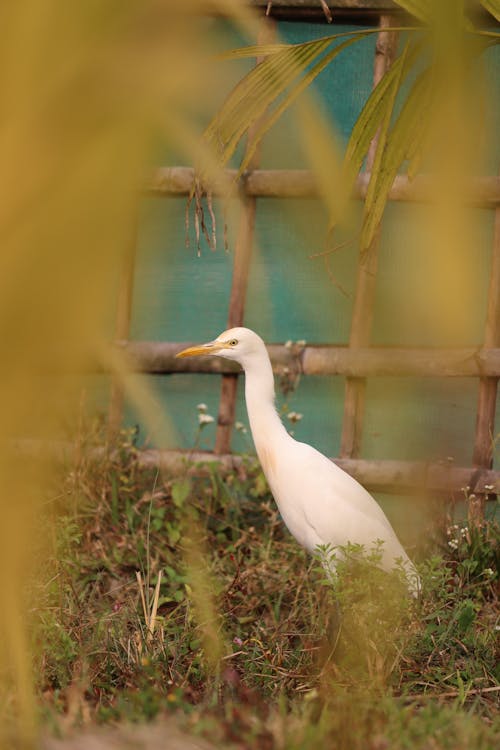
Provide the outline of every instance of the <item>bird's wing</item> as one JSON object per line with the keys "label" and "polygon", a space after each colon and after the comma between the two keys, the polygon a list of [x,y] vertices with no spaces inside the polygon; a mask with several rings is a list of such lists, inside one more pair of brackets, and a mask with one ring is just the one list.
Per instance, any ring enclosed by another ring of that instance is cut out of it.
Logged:
{"label": "bird's wing", "polygon": [[388,557],[392,558],[400,556],[406,558],[406,554],[400,544],[388,520],[379,505],[358,482],[315,449],[305,443],[297,443],[293,473],[307,478],[307,484],[296,475],[295,486],[307,496],[301,499],[305,519],[315,531],[323,544],[345,545],[348,541],[362,544],[369,550],[378,539],[384,540],[384,558]]}

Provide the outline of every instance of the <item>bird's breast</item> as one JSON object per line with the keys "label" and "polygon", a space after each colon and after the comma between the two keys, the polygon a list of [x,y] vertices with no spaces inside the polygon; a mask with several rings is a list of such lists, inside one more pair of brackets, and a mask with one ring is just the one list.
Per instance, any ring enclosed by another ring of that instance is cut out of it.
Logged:
{"label": "bird's breast", "polygon": [[259,460],[284,523],[299,544],[311,551],[321,542],[312,526],[308,523],[304,511],[304,503],[306,499],[304,492],[305,488],[300,486],[300,481],[293,470],[280,460],[279,451],[268,445],[259,445],[257,449]]}

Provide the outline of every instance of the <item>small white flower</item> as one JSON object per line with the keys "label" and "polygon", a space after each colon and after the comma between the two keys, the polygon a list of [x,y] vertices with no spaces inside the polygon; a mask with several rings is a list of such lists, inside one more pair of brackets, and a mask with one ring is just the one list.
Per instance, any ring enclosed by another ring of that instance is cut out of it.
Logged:
{"label": "small white flower", "polygon": [[468,531],[467,527],[463,527],[460,531],[462,538],[465,538],[467,535]]}
{"label": "small white flower", "polygon": [[448,546],[453,550],[457,550],[458,548],[458,544],[456,540],[451,540],[448,542]]}
{"label": "small white flower", "polygon": [[214,422],[214,417],[208,414],[200,413],[198,416],[198,421],[200,426]]}
{"label": "small white flower", "polygon": [[198,411],[203,413],[206,412],[208,407],[207,406],[205,403],[199,403],[196,407],[196,408]]}
{"label": "small white flower", "polygon": [[489,577],[493,577],[495,574],[492,568],[485,568],[483,572],[485,576]]}
{"label": "small white flower", "polygon": [[243,434],[247,434],[247,429],[243,423],[239,421],[236,421],[234,427],[235,425],[235,429]]}
{"label": "small white flower", "polygon": [[489,491],[494,490],[494,485],[489,484],[485,484],[484,487],[484,489]]}
{"label": "small white flower", "polygon": [[299,421],[303,418],[303,414],[295,412],[296,411],[292,411],[287,414],[287,418],[293,423],[295,423]]}

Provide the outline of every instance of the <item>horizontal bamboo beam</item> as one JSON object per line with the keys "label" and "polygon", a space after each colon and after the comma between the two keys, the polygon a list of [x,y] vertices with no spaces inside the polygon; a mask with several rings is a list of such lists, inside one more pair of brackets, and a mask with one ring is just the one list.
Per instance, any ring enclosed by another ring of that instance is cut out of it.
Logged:
{"label": "horizontal bamboo beam", "polygon": [[[411,16],[400,6],[390,0],[326,0],[334,21],[351,19],[356,22],[368,22],[375,21],[381,13],[403,16]],[[271,0],[248,0],[249,4],[254,7],[256,11],[269,12],[269,15],[278,19],[289,20],[325,20],[325,13],[319,0]],[[477,3],[468,10],[474,20],[496,24],[496,18]]]}
{"label": "horizontal bamboo beam", "polygon": [[[348,10],[374,10],[378,12],[401,9],[393,0],[326,0],[328,6],[332,11],[345,9]],[[271,0],[271,8],[278,9],[288,10],[296,8],[307,9],[317,9],[321,10],[321,6],[319,0]],[[269,4],[269,0],[249,0],[249,4],[258,7],[267,8]]]}
{"label": "horizontal bamboo beam", "polygon": [[[449,492],[463,495],[467,492],[484,493],[490,497],[500,493],[500,471],[456,466],[451,462],[438,462],[348,459],[330,459],[371,491],[393,493]],[[182,474],[196,465],[216,464],[225,470],[235,470],[248,463],[249,458],[257,461],[257,457],[246,455],[220,454],[198,451],[164,450],[147,449],[138,451],[136,458],[138,466],[142,470],[158,468],[172,474]],[[82,447],[68,441],[47,441],[24,439],[10,442],[11,449],[21,455],[29,456],[34,459],[68,462],[82,459]],[[103,446],[89,449],[85,455],[91,461],[113,460],[113,453]]]}
{"label": "horizontal bamboo beam", "polygon": [[[236,170],[224,170],[227,179],[235,181],[235,194],[242,189],[247,196],[265,198],[317,198],[318,194],[314,174],[308,170],[255,170],[245,173],[238,182]],[[143,189],[146,194],[161,196],[185,196],[190,193],[194,182],[194,168],[175,165],[174,167],[159,167],[153,170],[143,185]],[[428,175],[420,175],[411,180],[402,175],[397,175],[389,192],[389,200],[405,202],[425,202],[432,199],[433,179]],[[500,176],[485,176],[472,178],[464,186],[464,198],[469,205],[493,208],[500,204]],[[362,199],[366,196],[369,174],[363,173],[358,177],[354,191],[354,198]],[[216,183],[211,187],[215,195],[223,195],[223,184]]]}
{"label": "horizontal bamboo beam", "polygon": [[[457,467],[450,463],[414,462],[383,460],[347,459],[330,459],[371,491],[394,493],[431,491],[457,493],[478,492],[500,493],[500,471],[486,470],[479,472],[473,467]],[[231,454],[217,455],[212,453],[197,451],[144,450],[139,452],[137,460],[141,468],[159,468],[173,473],[185,471],[187,463],[192,464],[216,463],[228,470],[236,469],[249,458]]]}
{"label": "horizontal bamboo beam", "polygon": [[303,368],[305,373],[313,375],[326,374],[342,374],[348,376],[360,376],[364,377],[388,375],[393,376],[458,377],[473,377],[481,375],[485,372],[496,372],[500,370],[500,349],[476,349],[472,348],[441,350],[434,349],[364,348],[357,349],[326,347],[308,347],[303,354]]}
{"label": "horizontal bamboo beam", "polygon": [[[281,372],[284,367],[294,368],[306,375],[337,375],[366,377],[381,376],[466,377],[500,377],[500,348],[484,349],[469,348],[441,350],[433,349],[381,348],[376,347],[352,349],[346,346],[305,346],[296,355],[292,348],[279,344],[272,344],[267,347],[275,372]],[[116,342],[116,346],[122,351],[132,371],[154,374],[193,373],[208,373],[223,374],[239,372],[241,368],[236,363],[217,357],[201,357],[190,359],[176,359],[175,354],[192,343],[154,342],[137,341],[133,342]]]}

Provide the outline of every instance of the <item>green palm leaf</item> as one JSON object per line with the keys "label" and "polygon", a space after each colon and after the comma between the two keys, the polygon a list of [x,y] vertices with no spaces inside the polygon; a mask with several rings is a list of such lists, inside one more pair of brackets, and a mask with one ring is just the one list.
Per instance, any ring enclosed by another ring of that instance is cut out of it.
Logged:
{"label": "green palm leaf", "polygon": [[228,50],[217,54],[216,59],[219,60],[230,60],[251,58],[266,57],[270,55],[278,53],[290,48],[290,45],[285,43],[275,43],[273,44],[251,45],[245,47]]}
{"label": "green palm leaf", "polygon": [[401,165],[411,151],[415,152],[421,140],[422,132],[420,117],[420,113],[425,110],[424,104],[429,94],[430,79],[428,71],[423,71],[416,80],[392,128],[379,136],[379,143],[365,203],[365,213],[361,238],[361,248],[365,249],[370,245],[377,227],[381,220],[386,203],[389,191]]}
{"label": "green palm leaf", "polygon": [[496,20],[500,22],[500,0],[481,0],[482,6],[492,15],[493,15]]}
{"label": "green palm leaf", "polygon": [[[239,170],[239,175],[246,169],[260,140],[298,96],[341,51],[366,36],[375,33],[376,28],[355,32],[346,32],[295,45],[271,44],[259,45],[228,51],[219,56],[226,59],[237,59],[256,56],[265,57],[264,61],[253,69],[237,84],[205,131],[204,137],[217,153],[221,164],[225,165],[233,155],[240,140],[252,124],[261,120]],[[377,128],[384,105],[384,97],[391,85],[391,79],[394,73],[389,72],[388,79],[384,78],[365,114],[370,114],[370,106],[378,117],[371,130],[366,130],[363,121],[359,123],[362,134],[360,146],[367,148]],[[352,183],[364,159],[364,155],[352,162],[358,165],[349,174]],[[331,46],[340,39],[345,40],[329,51]],[[280,96],[282,100],[273,108]]]}
{"label": "green palm leaf", "polygon": [[241,175],[245,170],[250,162],[261,139],[271,128],[299,95],[303,92],[324,68],[344,49],[359,40],[364,35],[358,34],[339,45],[327,54],[296,82],[279,104],[270,114],[264,116],[256,131],[253,136],[251,144],[248,145],[247,151],[238,171],[238,175]]}
{"label": "green palm leaf", "polygon": [[353,128],[347,147],[344,162],[344,178],[348,190],[350,190],[361,168],[372,140],[381,124],[391,100],[397,90],[397,85],[403,81],[410,71],[420,49],[420,45],[413,45],[409,50],[399,56],[374,89],[367,100]]}
{"label": "green palm leaf", "polygon": [[363,227],[361,237],[361,249],[367,248],[371,241],[376,228],[381,218],[381,213],[375,224],[375,207],[379,205],[375,198],[381,193],[378,189],[382,171],[382,160],[385,154],[387,137],[397,96],[401,85],[402,75],[410,46],[408,42],[398,60],[399,65],[395,66],[395,73],[392,77],[378,132],[378,137],[374,160],[371,170],[370,179],[365,202]]}
{"label": "green palm leaf", "polygon": [[[245,76],[229,95],[224,104],[205,131],[205,138],[215,150],[221,163],[226,165],[246,131],[254,124],[253,137],[238,171],[238,176],[247,168],[262,137],[309,85],[339,53],[368,34],[377,33],[378,29],[369,29],[359,32],[346,32],[295,45],[276,44],[256,45],[223,53],[219,58],[236,59],[260,57],[265,59]],[[362,249],[368,246],[380,221],[391,185],[403,160],[409,159],[408,176],[413,176],[420,163],[425,131],[418,113],[418,108],[429,94],[432,78],[429,72],[418,77],[400,112],[391,128],[396,100],[402,84],[419,60],[425,43],[425,35],[408,44],[369,96],[354,126],[347,148],[340,178],[335,174],[331,179],[342,183],[344,194],[349,194],[373,139],[378,131],[378,143],[367,192],[361,242]],[[394,0],[397,4],[430,27],[440,19],[431,0]],[[475,30],[478,51],[498,42],[498,33]],[[471,24],[464,16],[463,6],[460,2],[456,8],[456,29],[473,30]],[[483,6],[500,20],[500,0],[481,0]],[[332,225],[338,218],[338,211],[333,210],[333,204],[340,205],[338,187],[334,196],[327,200]],[[327,161],[336,167],[336,155]],[[389,29],[415,31],[413,27]]]}
{"label": "green palm leaf", "polygon": [[217,147],[222,163],[227,162],[241,137],[255,119],[259,118],[266,109],[299,74],[309,64],[329,46],[331,40],[323,39],[304,45],[295,45],[270,56],[246,75],[230,94],[221,109],[206,130],[205,137]]}

